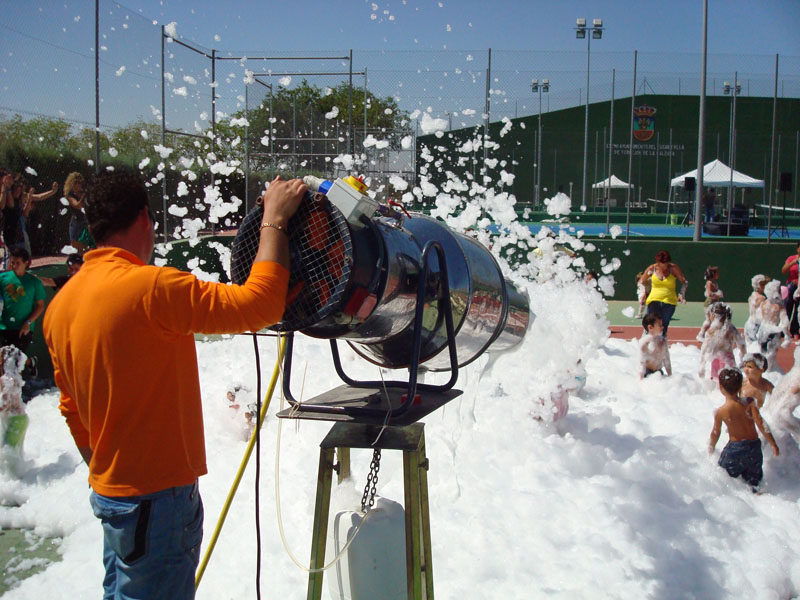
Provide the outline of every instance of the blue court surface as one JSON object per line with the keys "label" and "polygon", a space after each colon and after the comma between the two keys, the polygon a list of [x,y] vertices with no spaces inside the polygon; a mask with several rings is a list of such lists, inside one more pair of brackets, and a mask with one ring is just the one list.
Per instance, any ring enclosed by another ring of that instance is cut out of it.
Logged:
{"label": "blue court surface", "polygon": [[[630,238],[655,237],[681,237],[692,238],[694,231],[694,226],[642,224],[631,224],[629,234]],[[590,223],[583,224],[579,221],[574,221],[568,224],[552,223],[533,223],[528,225],[531,230],[537,232],[543,225],[555,230],[566,227],[567,232],[574,235],[577,231],[582,230],[585,235],[600,236],[606,237],[607,229],[606,224]],[[800,230],[788,229],[785,233],[779,228],[773,228],[771,238],[776,240],[785,239],[800,239]],[[748,236],[739,238],[744,240],[749,239],[767,239],[767,229],[750,228]],[[618,233],[615,237],[626,236],[626,225],[611,225],[611,234]],[[723,238],[727,236],[716,236],[703,232],[702,238]]]}

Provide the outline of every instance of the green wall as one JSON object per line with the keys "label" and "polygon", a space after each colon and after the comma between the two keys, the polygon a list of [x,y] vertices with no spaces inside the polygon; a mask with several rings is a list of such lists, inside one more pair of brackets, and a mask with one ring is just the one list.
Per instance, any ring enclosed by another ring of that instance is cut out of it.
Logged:
{"label": "green wall", "polygon": [[[699,96],[649,94],[636,97],[635,106],[647,105],[655,108],[653,137],[645,142],[635,140],[631,182],[635,185],[636,200],[641,187],[641,199],[656,198],[666,201],[671,178],[696,168]],[[580,200],[583,175],[584,121],[585,108],[580,106],[542,114],[542,198],[551,197],[561,185],[567,194],[572,181],[574,199]],[[501,137],[502,123],[490,123],[490,138],[500,146],[488,155],[501,161],[493,171],[496,179],[501,168],[516,175],[512,190],[519,203],[532,203],[534,193],[536,152],[534,143],[538,130],[538,115],[512,119],[513,127]],[[736,169],[767,182],[771,139],[773,99],[738,96],[736,122],[737,140]],[[479,172],[483,156],[481,148],[471,155],[455,152],[453,148],[476,136],[475,128],[449,132],[443,137],[421,136],[417,139],[418,157],[422,146],[429,148],[435,159],[443,159],[428,170],[434,182],[444,181],[442,173],[448,169],[463,178],[464,172]],[[611,102],[590,103],[587,186],[606,178],[607,170]],[[729,143],[731,98],[726,96],[708,96],[707,102],[705,152],[706,162],[718,158],[729,165]],[[780,155],[776,152],[777,172],[795,172],[795,141],[800,127],[800,99],[778,98],[776,128],[782,140]],[[631,126],[631,101],[629,97],[614,101],[613,161],[612,172],[624,181],[628,181],[628,144]],[[744,191],[745,204],[763,202],[765,191],[754,189]],[[611,193],[621,207],[625,197],[625,190],[616,190]],[[797,194],[787,194],[787,205],[793,207]],[[417,165],[428,164],[422,159]]]}
{"label": "green wall", "polygon": [[703,274],[707,266],[716,264],[720,269],[719,284],[725,295],[724,299],[729,302],[746,302],[752,291],[751,279],[754,274],[762,273],[776,279],[786,280],[780,271],[785,259],[796,252],[796,242],[775,242],[768,244],[764,241],[677,241],[673,238],[657,240],[631,240],[626,244],[624,239],[582,239],[596,245],[598,251],[584,254],[588,268],[600,272],[602,259],[611,260],[618,257],[623,265],[613,273],[616,283],[614,300],[636,300],[635,275],[654,262],[655,253],[663,249],[670,253],[673,261],[680,266],[689,282],[687,301],[703,301],[704,281]]}

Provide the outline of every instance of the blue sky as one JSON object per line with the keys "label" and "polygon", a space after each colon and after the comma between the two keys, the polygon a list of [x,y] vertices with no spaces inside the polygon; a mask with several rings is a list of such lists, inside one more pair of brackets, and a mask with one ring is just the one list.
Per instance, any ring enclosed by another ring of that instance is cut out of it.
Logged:
{"label": "blue sky", "polygon": [[[207,46],[223,46],[232,49],[335,49],[350,48],[376,50],[421,49],[466,49],[489,48],[540,50],[564,50],[581,49],[572,29],[577,17],[602,18],[608,30],[600,43],[605,51],[699,51],[703,3],[699,0],[625,0],[595,1],[561,0],[556,2],[535,0],[293,0],[261,1],[243,0],[224,2],[169,0],[145,0],[127,5],[164,22],[177,21],[179,33]],[[796,0],[709,0],[709,51],[717,53],[733,52],[748,54],[800,54],[800,3]]]}
{"label": "blue sky", "polygon": [[[381,96],[393,96],[404,110],[427,109],[440,118],[459,112],[481,119],[488,49],[492,48],[492,120],[534,113],[539,109],[529,89],[532,77],[549,77],[552,86],[543,110],[579,105],[585,97],[586,43],[574,37],[575,17],[604,19],[604,39],[592,41],[591,101],[603,101],[611,96],[612,68],[616,69],[616,98],[631,93],[633,50],[639,50],[638,81],[644,92],[697,94],[699,90],[702,2],[698,0],[581,1],[331,0],[214,0],[131,0],[120,7],[111,0],[101,0],[101,123],[114,127],[138,118],[156,121],[160,104],[160,25],[173,22],[178,36],[231,56],[288,55],[323,53],[339,57],[354,49],[354,71],[369,70],[369,89]],[[90,0],[0,0],[4,16],[0,29],[0,116],[43,114],[90,124],[94,122],[94,2]],[[709,0],[709,93],[720,93],[721,83],[739,71],[747,94],[771,96],[775,53],[782,54],[780,93],[800,97],[800,0]],[[167,88],[167,127],[189,129],[207,126],[210,100],[208,61],[170,43],[165,63],[174,80]],[[243,108],[245,70],[341,70],[347,66],[340,60],[271,63],[218,61],[218,110],[230,114]],[[316,77],[311,82],[322,87],[340,84],[342,77]],[[289,86],[303,79],[296,75]]]}

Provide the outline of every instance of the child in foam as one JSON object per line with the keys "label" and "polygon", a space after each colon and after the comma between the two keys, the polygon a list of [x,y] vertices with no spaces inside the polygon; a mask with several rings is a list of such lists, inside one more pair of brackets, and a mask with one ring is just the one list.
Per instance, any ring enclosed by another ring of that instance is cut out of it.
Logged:
{"label": "child in foam", "polygon": [[791,369],[785,374],[774,388],[770,397],[764,408],[764,413],[776,429],[783,429],[792,435],[797,443],[800,444],[800,418],[794,415],[800,405],[800,344],[794,349],[794,363]]}
{"label": "child in foam", "polygon": [[705,271],[704,275],[705,283],[705,288],[704,292],[705,300],[704,305],[706,308],[710,307],[713,303],[721,301],[724,295],[717,282],[719,277],[719,268],[716,266],[708,266]]}
{"label": "child in foam", "polygon": [[534,419],[545,422],[555,422],[565,417],[569,409],[569,396],[579,394],[586,384],[586,371],[580,358],[573,367],[567,369],[565,373],[555,377],[559,380],[555,388],[535,395],[533,407],[531,414]]}
{"label": "child in foam", "polygon": [[766,298],[764,291],[766,284],[770,282],[770,278],[762,274],[757,274],[751,279],[751,283],[753,290],[748,300],[749,312],[749,316],[744,328],[744,335],[747,347],[758,347],[758,333],[762,318],[761,307]]}
{"label": "child in foam", "polygon": [[776,357],[779,347],[787,347],[791,341],[789,334],[789,319],[784,309],[784,304],[781,293],[779,281],[770,281],[764,288],[766,299],[760,306],[761,318],[757,339],[760,353],[764,355],[769,363],[774,369],[778,371]]}
{"label": "child in foam", "polygon": [[23,381],[21,373],[25,366],[27,356],[14,346],[5,346],[0,349],[0,430],[2,434],[2,451],[3,461],[11,472],[17,476],[20,476],[22,461],[22,448],[25,435],[28,425],[28,417],[25,413],[25,407],[22,396]]}
{"label": "child in foam", "polygon": [[665,373],[669,377],[672,373],[670,355],[667,341],[662,334],[662,321],[658,316],[651,314],[643,316],[642,323],[645,332],[639,342],[640,357],[639,370],[639,378],[642,379],[656,372]]}
{"label": "child in foam", "polygon": [[647,279],[643,280],[642,279],[644,272],[640,272],[636,274],[637,292],[637,296],[639,303],[639,310],[635,317],[636,318],[641,318],[646,310],[646,301],[651,289],[651,281]]}
{"label": "child in foam", "polygon": [[720,370],[727,367],[732,367],[736,365],[734,350],[738,349],[742,356],[745,352],[744,340],[741,334],[731,323],[731,309],[726,303],[718,302],[712,305],[709,312],[711,321],[701,347],[699,376],[704,379],[707,365],[711,364],[709,375],[710,379],[717,380]]}
{"label": "child in foam", "polygon": [[717,283],[719,276],[719,268],[715,266],[708,266],[705,271],[704,275],[705,283],[704,293],[705,299],[704,303],[705,313],[705,319],[696,339],[700,341],[704,339],[706,333],[711,322],[709,311],[712,304],[721,301],[723,294]]}
{"label": "child in foam", "polygon": [[772,383],[763,377],[763,373],[767,370],[768,362],[764,356],[758,353],[748,353],[742,358],[741,367],[745,377],[742,388],[742,395],[752,397],[756,400],[758,409],[762,408],[768,395],[772,392],[774,387]]}
{"label": "child in foam", "polygon": [[534,419],[546,422],[554,422],[565,417],[569,409],[569,393],[563,386],[559,385],[553,390],[544,396],[540,396],[536,398],[534,408],[532,412]]}
{"label": "child in foam", "polygon": [[775,456],[779,456],[779,448],[767,425],[763,422],[756,403],[752,397],[740,397],[743,378],[742,374],[737,368],[723,368],[719,374],[719,388],[725,399],[725,403],[714,412],[714,422],[709,441],[708,452],[712,455],[721,433],[721,424],[725,424],[729,437],[729,441],[721,453],[718,464],[726,470],[730,476],[736,478],[740,476],[750,485],[753,492],[757,492],[763,475],[762,465],[763,457],[757,428],[771,445]]}

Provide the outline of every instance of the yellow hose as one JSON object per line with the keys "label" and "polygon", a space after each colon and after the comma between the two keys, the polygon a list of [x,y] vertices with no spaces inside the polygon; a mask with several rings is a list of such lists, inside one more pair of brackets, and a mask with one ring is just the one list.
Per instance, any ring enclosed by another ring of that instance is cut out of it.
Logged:
{"label": "yellow hose", "polygon": [[260,428],[266,416],[271,399],[280,374],[280,369],[286,346],[286,338],[282,337],[279,350],[272,377],[263,402],[256,427],[254,429],[226,500],[203,558],[196,572],[195,585],[197,589],[212,554],[227,515],[255,445],[256,433]]}

